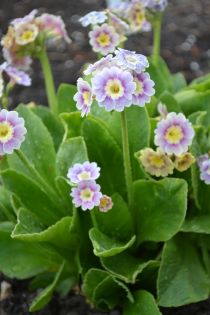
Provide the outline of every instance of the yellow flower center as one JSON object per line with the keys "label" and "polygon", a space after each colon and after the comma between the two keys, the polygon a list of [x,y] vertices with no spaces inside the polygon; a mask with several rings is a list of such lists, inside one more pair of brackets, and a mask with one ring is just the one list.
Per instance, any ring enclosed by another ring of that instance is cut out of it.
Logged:
{"label": "yellow flower center", "polygon": [[136,87],[134,95],[135,94],[137,96],[141,94],[143,91],[143,85],[141,81],[140,81],[136,78],[134,78],[134,82],[136,83]]}
{"label": "yellow flower center", "polygon": [[108,204],[109,201],[108,200],[106,197],[102,197],[100,200],[100,207],[105,208]]}
{"label": "yellow flower center", "polygon": [[11,139],[13,135],[13,129],[11,125],[7,122],[0,122],[0,142],[5,143]]}
{"label": "yellow flower center", "polygon": [[160,156],[156,155],[152,155],[150,158],[150,162],[152,166],[154,166],[158,168],[160,168],[164,166],[164,162],[162,158]]}
{"label": "yellow flower center", "polygon": [[143,24],[145,20],[145,13],[143,11],[137,10],[133,13],[132,20],[132,24],[136,27],[140,28]]}
{"label": "yellow flower center", "polygon": [[88,105],[90,103],[91,95],[89,91],[85,91],[84,93],[83,91],[83,99],[85,104]]}
{"label": "yellow flower center", "polygon": [[97,42],[103,47],[105,47],[109,45],[111,41],[110,36],[104,32],[100,33],[100,34],[97,39]]}
{"label": "yellow flower center", "polygon": [[23,42],[27,41],[27,42],[31,40],[32,38],[33,40],[34,32],[31,30],[25,30],[21,35],[20,37],[22,41],[25,41]]}
{"label": "yellow flower center", "polygon": [[180,126],[172,125],[174,126],[169,127],[165,135],[165,139],[171,144],[177,144],[182,140],[184,136],[182,130]]}
{"label": "yellow flower center", "polygon": [[106,90],[107,95],[113,99],[117,99],[121,97],[124,93],[124,87],[122,85],[121,81],[117,79],[112,79],[108,81],[105,87],[105,92]]}
{"label": "yellow flower center", "polygon": [[82,189],[80,196],[83,201],[91,201],[93,197],[94,193],[88,188],[87,188],[83,190]]}
{"label": "yellow flower center", "polygon": [[138,61],[137,58],[133,57],[135,56],[129,55],[127,57],[126,55],[126,60],[131,63],[135,65],[136,65]]}
{"label": "yellow flower center", "polygon": [[79,180],[86,180],[90,179],[90,173],[86,171],[81,172],[78,176]]}

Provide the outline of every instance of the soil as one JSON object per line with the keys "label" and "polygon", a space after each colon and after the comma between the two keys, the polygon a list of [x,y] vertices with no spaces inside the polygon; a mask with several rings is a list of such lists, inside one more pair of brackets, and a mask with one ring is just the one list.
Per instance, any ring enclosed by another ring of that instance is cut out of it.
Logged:
{"label": "soil", "polygon": [[[210,60],[210,0],[169,0],[170,3],[164,18],[161,53],[172,72],[182,71],[189,83],[194,78],[209,72]],[[99,10],[105,6],[105,1],[101,0],[61,0],[57,1],[47,0],[38,0],[34,1],[28,0],[1,0],[0,15],[0,37],[6,32],[8,22],[14,18],[23,16],[35,8],[40,8],[40,12],[46,12],[61,15],[64,20],[73,43],[68,46],[60,44],[55,48],[49,48],[49,56],[52,64],[56,85],[57,86],[62,82],[71,83],[75,83],[81,71],[82,66],[87,62],[95,61],[96,55],[92,52],[88,43],[87,30],[81,27],[78,21],[79,17],[92,10]],[[37,315],[120,315],[120,311],[114,311],[109,314],[92,310],[81,295],[71,294],[65,298],[61,298],[55,294],[49,305],[43,310],[33,314]],[[0,315],[29,315],[28,308],[35,295],[35,294],[28,291],[28,281],[19,281],[5,279],[12,285],[12,294],[6,299],[0,302]],[[29,88],[16,87],[11,102],[14,107],[20,102],[26,103],[33,101],[42,104],[46,104],[46,99],[42,74],[39,64],[35,61],[32,74],[33,85]],[[175,309],[162,309],[163,315],[210,315],[210,300]],[[147,55],[151,53],[152,45],[151,34],[139,34],[130,37],[126,45],[129,49],[138,51]],[[0,277],[0,283],[4,278]]]}

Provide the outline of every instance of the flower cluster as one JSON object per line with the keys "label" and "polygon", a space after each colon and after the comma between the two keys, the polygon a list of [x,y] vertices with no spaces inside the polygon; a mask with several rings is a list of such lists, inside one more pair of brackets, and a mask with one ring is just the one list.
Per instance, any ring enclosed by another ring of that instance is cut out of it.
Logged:
{"label": "flower cluster", "polygon": [[4,109],[0,111],[0,155],[11,154],[15,149],[19,149],[21,145],[22,142],[24,141],[26,132],[27,132],[25,127],[23,118],[19,117],[17,112],[15,111],[8,111]]}
{"label": "flower cluster", "polygon": [[74,97],[74,99],[77,103],[77,108],[82,111],[82,116],[86,115],[90,112],[90,108],[93,101],[95,99],[100,107],[104,107],[108,111],[115,110],[119,112],[123,111],[125,107],[128,107],[132,105],[143,106],[150,101],[155,92],[154,88],[154,83],[150,78],[149,74],[145,70],[149,65],[147,58],[140,54],[119,48],[115,53],[115,55],[108,55],[97,62],[89,66],[83,74],[91,76],[91,85],[86,81],[80,78],[77,83],[78,91]]}
{"label": "flower cluster", "polygon": [[210,184],[210,158],[208,154],[203,154],[205,155],[202,155],[198,158],[197,163],[198,161],[198,165],[200,169],[200,179],[206,183],[204,184]]}
{"label": "flower cluster", "polygon": [[82,164],[78,163],[74,164],[69,170],[67,176],[72,184],[76,185],[76,187],[73,187],[70,195],[73,199],[73,203],[75,207],[81,207],[84,211],[88,209],[91,210],[96,206],[99,206],[100,211],[105,212],[112,208],[112,202],[111,198],[105,195],[102,195],[100,185],[96,183],[96,179],[100,176],[100,169],[95,162],[91,163],[87,161]]}
{"label": "flower cluster", "polygon": [[160,12],[164,11],[168,4],[168,0],[148,0],[147,7],[152,10],[155,11]]}
{"label": "flower cluster", "polygon": [[141,150],[138,157],[140,162],[144,167],[146,171],[152,175],[159,177],[160,176],[164,177],[174,173],[173,172],[174,168],[181,172],[185,171],[195,162],[195,158],[192,154],[187,151],[192,142],[194,135],[194,130],[191,124],[187,118],[181,113],[177,114],[173,112],[167,114],[166,108],[165,108],[162,103],[159,107],[159,111],[164,110],[164,118],[157,124],[157,128],[155,130],[155,137],[154,141],[156,146],[158,147],[156,152],[152,149],[148,148]]}
{"label": "flower cluster", "polygon": [[129,27],[124,21],[117,17],[114,13],[107,11],[103,11],[99,12],[95,11],[92,11],[80,19],[81,24],[85,27],[91,25],[92,29],[89,34],[90,43],[94,51],[99,53],[105,56],[110,53],[113,53],[118,46],[125,40],[125,35]]}
{"label": "flower cluster", "polygon": [[9,65],[19,69],[26,70],[29,68],[32,61],[31,56],[35,56],[40,51],[47,40],[51,39],[55,40],[60,38],[64,38],[69,44],[70,40],[67,34],[63,20],[60,17],[48,14],[43,14],[36,18],[37,10],[34,10],[22,18],[18,18],[12,21],[9,26],[8,30],[6,34],[3,38],[1,42],[3,49],[3,53],[4,57]]}

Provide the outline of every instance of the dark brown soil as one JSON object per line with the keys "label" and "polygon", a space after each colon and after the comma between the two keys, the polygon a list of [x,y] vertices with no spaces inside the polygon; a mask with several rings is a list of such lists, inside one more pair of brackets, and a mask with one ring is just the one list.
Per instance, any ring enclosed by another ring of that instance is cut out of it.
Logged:
{"label": "dark brown soil", "polygon": [[[194,78],[209,72],[210,60],[210,0],[169,0],[170,4],[166,13],[163,26],[162,47],[162,55],[167,62],[172,72],[182,71],[189,82]],[[94,61],[97,56],[92,52],[88,43],[87,30],[81,27],[78,21],[79,17],[92,10],[97,10],[105,6],[105,1],[101,0],[61,0],[57,1],[47,0],[38,0],[34,1],[28,0],[1,0],[0,13],[0,36],[6,32],[8,22],[15,17],[23,16],[34,8],[40,8],[40,12],[47,12],[61,15],[66,23],[68,31],[73,41],[71,45],[67,47],[61,44],[55,49],[51,48],[49,54],[53,69],[55,80],[57,86],[62,82],[75,83],[79,75],[81,67],[87,62]],[[55,295],[49,306],[42,311],[33,313],[37,315],[107,315],[107,313],[103,313],[91,310],[90,306],[85,303],[83,297],[72,294],[65,298],[61,298]],[[35,295],[27,291],[28,282],[22,281],[9,280],[12,285],[12,295],[7,299],[0,303],[0,315],[29,315],[28,308]],[[43,79],[39,64],[35,62],[32,75],[33,79],[33,85],[29,88],[16,87],[11,104],[16,105],[20,102],[27,102],[34,101],[42,104],[46,104],[45,92],[43,86]],[[163,315],[210,315],[210,300],[195,304],[185,307],[167,310],[167,309],[162,310]],[[129,48],[148,55],[151,51],[151,34],[138,35],[131,36],[126,44]],[[120,315],[119,311],[114,311],[108,315]]]}

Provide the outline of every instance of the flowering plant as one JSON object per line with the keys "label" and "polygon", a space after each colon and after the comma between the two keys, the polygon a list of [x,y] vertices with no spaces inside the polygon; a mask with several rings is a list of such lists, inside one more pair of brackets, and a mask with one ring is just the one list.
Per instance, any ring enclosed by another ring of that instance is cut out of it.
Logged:
{"label": "flowering plant", "polygon": [[[30,287],[43,289],[32,303],[30,310],[35,312],[45,306],[50,300],[54,290],[66,295],[73,287],[85,294],[89,301],[97,307],[105,310],[121,307],[123,314],[161,315],[159,307],[173,307],[204,300],[209,296],[210,257],[209,250],[210,219],[209,214],[210,171],[209,140],[210,108],[206,105],[210,101],[209,76],[197,79],[187,86],[182,74],[171,74],[165,63],[159,56],[159,32],[154,32],[155,49],[152,57],[148,58],[136,52],[113,46],[111,50],[104,50],[104,57],[86,67],[84,74],[77,82],[77,86],[62,84],[55,92],[46,52],[47,38],[56,39],[62,37],[69,42],[62,19],[46,14],[36,18],[37,10],[24,17],[12,22],[2,42],[7,62],[1,68],[2,86],[0,120],[0,169],[1,175],[0,200],[0,271],[10,277],[24,279],[33,277]],[[20,65],[26,65],[34,57],[38,57],[43,65],[49,103],[49,108],[32,104],[19,106],[13,111],[8,108],[7,96],[9,89],[3,85],[4,71],[9,78],[9,84],[20,83],[27,86],[31,80]],[[107,12],[93,12],[81,20],[85,26],[102,24],[101,43],[108,41],[108,29],[115,28],[108,23],[110,17]],[[151,15],[158,16],[165,6],[166,1],[131,1],[132,6],[141,5]],[[93,27],[92,40],[98,30],[98,26]],[[115,29],[113,40],[120,36]],[[154,18],[155,23],[161,23],[160,19]],[[122,22],[128,23],[124,16]]]}

